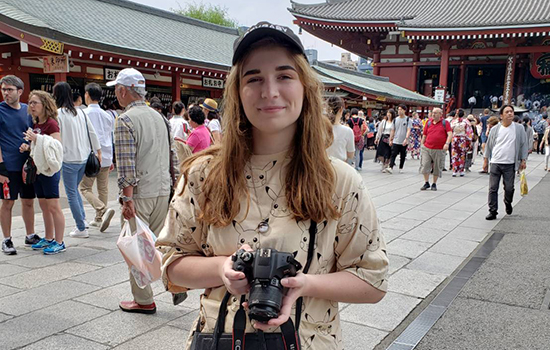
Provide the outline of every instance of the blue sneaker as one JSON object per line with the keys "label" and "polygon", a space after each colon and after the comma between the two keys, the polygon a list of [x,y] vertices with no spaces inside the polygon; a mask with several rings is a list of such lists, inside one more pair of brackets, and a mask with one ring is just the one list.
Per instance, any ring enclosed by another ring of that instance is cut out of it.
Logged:
{"label": "blue sneaker", "polygon": [[64,242],[60,243],[62,244],[57,243],[55,240],[46,248],[44,248],[44,254],[49,255],[57,254],[66,250],[66,248]]}
{"label": "blue sneaker", "polygon": [[54,240],[49,241],[44,238],[41,238],[40,241],[35,244],[33,244],[31,248],[34,250],[40,250],[46,248],[51,245]]}

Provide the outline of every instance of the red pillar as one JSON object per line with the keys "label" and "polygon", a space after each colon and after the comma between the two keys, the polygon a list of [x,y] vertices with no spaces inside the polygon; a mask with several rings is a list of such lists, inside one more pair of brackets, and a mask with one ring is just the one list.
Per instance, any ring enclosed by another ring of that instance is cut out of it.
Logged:
{"label": "red pillar", "polygon": [[457,108],[462,108],[463,104],[464,88],[466,69],[466,65],[465,67],[463,60],[460,66],[460,71],[459,86],[457,100]]}
{"label": "red pillar", "polygon": [[418,85],[418,63],[420,60],[420,51],[414,49],[413,54],[413,65],[411,77],[410,88],[413,91],[417,91]]}
{"label": "red pillar", "polygon": [[23,81],[24,85],[24,92],[21,97],[21,102],[26,103],[28,102],[28,97],[31,90],[30,83],[30,77],[28,72],[18,72],[17,76]]}
{"label": "red pillar", "polygon": [[181,85],[180,76],[179,72],[172,72],[172,102],[181,101]]}
{"label": "red pillar", "polygon": [[380,74],[380,68],[378,65],[379,62],[380,64],[380,51],[374,51],[373,54],[373,74],[377,76],[381,75]]}

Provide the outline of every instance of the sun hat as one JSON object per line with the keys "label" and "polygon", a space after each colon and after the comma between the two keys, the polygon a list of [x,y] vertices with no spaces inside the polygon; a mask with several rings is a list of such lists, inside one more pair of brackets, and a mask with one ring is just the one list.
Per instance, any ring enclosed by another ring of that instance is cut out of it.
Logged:
{"label": "sun hat", "polygon": [[105,84],[108,86],[113,86],[118,84],[130,87],[141,87],[145,88],[145,79],[142,74],[137,70],[133,68],[125,68],[119,72],[115,80],[114,81],[110,81]]}
{"label": "sun hat", "polygon": [[304,55],[308,59],[304,52],[304,48],[298,36],[288,27],[274,24],[264,21],[250,27],[242,36],[235,40],[234,45],[234,50],[232,62],[233,65],[243,56],[251,45],[257,41],[266,37],[274,37],[284,41]]}
{"label": "sun hat", "polygon": [[215,100],[208,98],[201,104],[201,108],[202,107],[210,111],[217,112],[218,103]]}

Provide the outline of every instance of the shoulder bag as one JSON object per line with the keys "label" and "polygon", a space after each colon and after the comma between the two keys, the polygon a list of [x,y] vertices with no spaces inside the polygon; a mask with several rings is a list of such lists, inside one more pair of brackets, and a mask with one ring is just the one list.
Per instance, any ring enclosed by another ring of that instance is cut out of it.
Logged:
{"label": "shoulder bag", "polygon": [[36,180],[37,172],[37,168],[32,158],[29,156],[24,164],[22,171],[23,180],[24,184],[28,185],[33,184]]}
{"label": "shoulder bag", "polygon": [[86,163],[85,170],[85,175],[88,177],[96,177],[99,173],[101,169],[101,166],[98,157],[95,155],[91,141],[91,139],[88,125],[87,121],[87,117],[86,112],[82,111],[84,115],[85,123],[90,146],[91,150]]}
{"label": "shoulder bag", "polygon": [[[196,330],[193,332],[191,350],[294,350],[301,349],[300,341],[298,332],[301,318],[303,298],[298,298],[296,302],[296,311],[295,315],[296,325],[292,322],[291,318],[280,326],[282,333],[265,333],[259,330],[254,333],[245,333],[246,327],[246,314],[242,304],[245,299],[245,295],[241,296],[240,308],[235,314],[232,333],[223,333],[227,311],[227,304],[232,295],[227,291],[220,305],[217,321],[213,333],[203,333],[200,329],[200,320],[197,324]],[[309,243],[306,264],[302,273],[307,273],[311,264],[315,247],[315,238],[317,231],[317,223],[312,220],[309,230]]]}

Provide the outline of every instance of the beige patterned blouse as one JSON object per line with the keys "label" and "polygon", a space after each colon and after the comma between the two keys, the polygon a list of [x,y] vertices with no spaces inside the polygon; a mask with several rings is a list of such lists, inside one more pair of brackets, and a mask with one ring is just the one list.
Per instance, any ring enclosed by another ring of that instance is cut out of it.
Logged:
{"label": "beige patterned blouse", "polygon": [[[171,284],[166,273],[167,267],[176,260],[184,256],[230,256],[243,244],[247,243],[253,248],[271,248],[286,252],[293,252],[300,263],[306,265],[310,222],[298,222],[290,216],[285,199],[284,183],[287,160],[285,153],[267,156],[253,156],[245,172],[251,202],[250,209],[246,217],[247,198],[241,200],[241,211],[230,226],[219,228],[203,225],[197,219],[201,204],[204,200],[201,187],[208,175],[209,159],[198,160],[190,172],[187,187],[182,196],[176,196],[172,201],[166,223],[157,241],[157,246],[164,252],[163,265],[163,282],[170,292],[180,292],[188,289]],[[382,291],[387,291],[387,275],[388,261],[385,244],[373,203],[361,177],[350,166],[339,160],[331,159],[337,177],[334,204],[342,213],[340,220],[330,220],[319,223],[314,257],[308,273],[315,274],[326,274],[339,271],[347,271]],[[316,350],[343,349],[343,344],[337,302],[313,298],[304,298],[300,332],[302,348]],[[200,320],[203,332],[213,332],[220,302],[226,292],[226,287],[207,289],[201,299]],[[239,306],[239,298],[231,298],[224,332],[231,332],[234,315]],[[263,234],[256,231],[257,226],[269,214],[269,231]],[[255,331],[247,320],[247,332]],[[184,184],[180,180],[178,194]]]}

